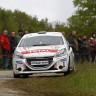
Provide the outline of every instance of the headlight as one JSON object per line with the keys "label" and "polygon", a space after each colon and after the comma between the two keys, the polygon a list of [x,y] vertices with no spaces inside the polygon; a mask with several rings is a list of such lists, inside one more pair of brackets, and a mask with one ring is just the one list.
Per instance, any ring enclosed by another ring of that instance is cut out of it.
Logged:
{"label": "headlight", "polygon": [[22,59],[23,59],[22,53],[21,55],[19,52],[15,52],[13,56],[15,57],[13,58]]}
{"label": "headlight", "polygon": [[67,51],[65,47],[64,49],[62,49],[57,53],[56,53],[55,57],[61,57],[67,54]]}

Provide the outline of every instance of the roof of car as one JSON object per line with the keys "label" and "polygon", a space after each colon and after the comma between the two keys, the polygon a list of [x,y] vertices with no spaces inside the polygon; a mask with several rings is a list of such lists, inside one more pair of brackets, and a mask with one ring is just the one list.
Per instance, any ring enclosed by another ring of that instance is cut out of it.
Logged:
{"label": "roof of car", "polygon": [[32,33],[24,35],[23,39],[24,38],[25,38],[37,36],[62,36],[62,33],[60,32],[44,32],[43,31],[36,33]]}

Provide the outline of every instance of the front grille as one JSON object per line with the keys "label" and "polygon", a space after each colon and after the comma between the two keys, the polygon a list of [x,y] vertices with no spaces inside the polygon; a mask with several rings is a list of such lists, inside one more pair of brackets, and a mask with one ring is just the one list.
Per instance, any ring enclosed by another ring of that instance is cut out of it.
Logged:
{"label": "front grille", "polygon": [[[46,68],[50,66],[51,65],[53,61],[53,57],[36,57],[34,58],[28,58],[26,59],[28,66],[30,66],[32,68],[38,69],[42,68]],[[32,64],[30,63],[35,61],[38,61],[36,62],[41,61],[48,61],[48,64]]]}

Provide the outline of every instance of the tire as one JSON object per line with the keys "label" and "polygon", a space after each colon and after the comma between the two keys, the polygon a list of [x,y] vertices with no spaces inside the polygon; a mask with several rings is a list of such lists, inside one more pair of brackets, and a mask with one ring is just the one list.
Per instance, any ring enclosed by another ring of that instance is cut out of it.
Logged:
{"label": "tire", "polygon": [[65,73],[64,71],[64,76],[65,76],[69,74],[70,74],[70,61],[69,59],[68,69]]}
{"label": "tire", "polygon": [[26,74],[25,74],[21,76],[23,77],[21,78],[28,78],[30,76]]}
{"label": "tire", "polygon": [[75,62],[73,62],[74,66],[73,64],[72,72],[76,71],[75,64]]}
{"label": "tire", "polygon": [[74,66],[72,70],[73,73],[76,69],[74,64]]}
{"label": "tire", "polygon": [[20,78],[20,75],[18,74],[14,74],[14,78]]}

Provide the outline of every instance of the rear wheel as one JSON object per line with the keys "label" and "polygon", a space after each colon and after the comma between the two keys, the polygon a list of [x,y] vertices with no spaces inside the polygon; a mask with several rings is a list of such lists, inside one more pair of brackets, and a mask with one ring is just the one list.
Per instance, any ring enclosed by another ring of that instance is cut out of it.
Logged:
{"label": "rear wheel", "polygon": [[74,64],[72,71],[74,72],[76,69]]}
{"label": "rear wheel", "polygon": [[20,78],[20,75],[18,74],[14,74],[14,78]]}

